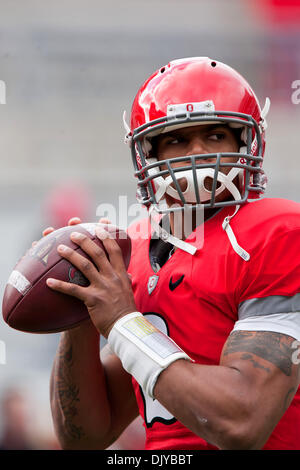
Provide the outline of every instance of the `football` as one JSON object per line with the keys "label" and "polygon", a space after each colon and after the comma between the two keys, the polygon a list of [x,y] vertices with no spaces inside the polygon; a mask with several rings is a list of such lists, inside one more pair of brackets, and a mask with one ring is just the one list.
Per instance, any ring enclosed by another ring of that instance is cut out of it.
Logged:
{"label": "football", "polygon": [[5,288],[2,305],[2,312],[4,320],[10,327],[24,332],[37,333],[53,333],[63,331],[77,326],[89,317],[87,309],[82,301],[74,297],[53,290],[47,286],[46,279],[50,277],[87,287],[89,283],[82,273],[69,262],[58,254],[57,249],[58,244],[65,244],[85,257],[89,259],[89,256],[70,240],[70,234],[75,231],[83,233],[103,248],[102,243],[95,234],[96,225],[101,225],[114,237],[121,248],[126,269],[129,264],[131,252],[131,242],[126,232],[113,226],[93,223],[82,223],[77,225],[64,227],[54,231],[40,240],[26,252],[24,256],[19,260],[11,274]]}

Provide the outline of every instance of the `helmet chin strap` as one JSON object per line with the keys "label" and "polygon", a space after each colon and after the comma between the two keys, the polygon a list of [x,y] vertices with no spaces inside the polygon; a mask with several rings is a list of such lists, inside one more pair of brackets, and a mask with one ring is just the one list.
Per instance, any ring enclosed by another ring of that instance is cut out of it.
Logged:
{"label": "helmet chin strap", "polygon": [[156,209],[156,205],[152,205],[149,210],[149,213],[151,225],[154,229],[158,235],[164,242],[168,242],[172,244],[174,246],[192,255],[196,253],[197,249],[198,248],[176,237],[170,233],[165,230],[158,222],[156,217],[151,213],[156,210],[157,215],[159,214]]}
{"label": "helmet chin strap", "polygon": [[225,231],[234,250],[244,261],[249,261],[250,257],[250,254],[239,245],[236,238],[234,233],[230,225],[231,220],[236,214],[240,208],[240,207],[241,206],[237,205],[233,214],[233,215],[225,217],[223,221],[222,226],[223,230]]}
{"label": "helmet chin strap", "polygon": [[[150,220],[153,227],[163,241],[168,242],[181,249],[193,255],[197,250],[197,248],[169,233],[159,225],[156,219],[152,215],[153,209],[158,213],[156,205],[152,205],[150,209]],[[241,195],[233,180],[240,174],[242,170],[238,168],[232,168],[227,175],[218,171],[217,180],[221,185],[215,192],[215,196],[219,196],[226,188],[231,194],[235,200],[241,199]],[[225,217],[222,224],[222,228],[226,233],[234,251],[246,262],[250,259],[249,253],[242,248],[238,243],[230,224],[231,219],[235,216],[241,206],[236,205],[233,215]],[[174,181],[170,174],[167,178],[159,177],[156,178],[157,191],[156,192],[157,204],[158,206],[165,194],[169,195],[175,199],[180,200],[179,194],[175,188],[171,186]],[[202,203],[211,199],[212,191],[205,188],[204,181],[206,177],[214,178],[214,169],[197,169],[196,174],[200,199]],[[180,172],[177,181],[179,182],[182,177],[186,180],[186,188],[182,193],[187,203],[196,203],[194,177],[192,170],[188,170]],[[174,232],[177,233],[176,228],[174,226]]]}

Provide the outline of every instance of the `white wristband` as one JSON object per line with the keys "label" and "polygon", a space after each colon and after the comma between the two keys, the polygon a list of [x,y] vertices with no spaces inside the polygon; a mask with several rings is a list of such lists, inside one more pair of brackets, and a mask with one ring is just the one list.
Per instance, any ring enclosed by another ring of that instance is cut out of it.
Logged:
{"label": "white wristband", "polygon": [[125,370],[133,376],[142,388],[145,393],[154,399],[153,392],[159,374],[173,362],[180,359],[192,360],[174,341],[154,326],[139,312],[133,312],[123,317],[115,323],[108,336],[108,342],[115,353],[120,359]]}

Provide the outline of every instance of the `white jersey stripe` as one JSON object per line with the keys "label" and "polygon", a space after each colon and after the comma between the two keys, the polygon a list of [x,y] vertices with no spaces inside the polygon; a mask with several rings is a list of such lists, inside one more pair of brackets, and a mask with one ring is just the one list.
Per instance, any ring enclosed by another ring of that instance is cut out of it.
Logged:
{"label": "white jersey stripe", "polygon": [[234,328],[231,332],[238,331],[270,331],[285,334],[294,338],[300,342],[300,312],[288,312],[286,313],[272,314],[248,317],[244,319],[239,320],[235,323]]}

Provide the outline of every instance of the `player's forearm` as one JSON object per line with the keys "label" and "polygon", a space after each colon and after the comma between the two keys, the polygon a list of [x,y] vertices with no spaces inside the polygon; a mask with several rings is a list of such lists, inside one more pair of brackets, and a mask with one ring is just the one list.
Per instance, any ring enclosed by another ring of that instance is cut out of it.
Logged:
{"label": "player's forearm", "polygon": [[260,434],[260,441],[256,441],[258,436],[254,429],[254,435],[251,435],[253,405],[247,392],[247,386],[241,374],[237,369],[221,366],[209,366],[193,364],[183,360],[179,360],[170,365],[159,377],[153,393],[157,400],[166,408],[183,424],[205,440],[222,449],[259,448],[269,436]]}
{"label": "player's forearm", "polygon": [[99,356],[99,335],[93,326],[87,322],[81,327],[62,333],[51,376],[51,407],[55,429],[59,440],[63,448],[73,448],[80,449],[91,448],[95,449],[106,447],[105,437],[109,429],[110,423],[110,411],[106,393],[106,387],[104,373]]}

